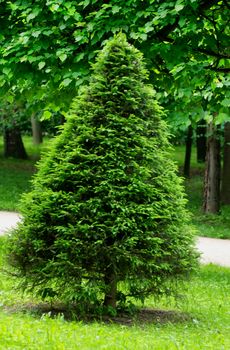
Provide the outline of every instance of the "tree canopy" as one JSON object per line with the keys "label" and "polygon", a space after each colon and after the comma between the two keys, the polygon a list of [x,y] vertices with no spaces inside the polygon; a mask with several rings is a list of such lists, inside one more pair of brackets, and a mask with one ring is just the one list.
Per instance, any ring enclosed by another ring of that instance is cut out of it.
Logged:
{"label": "tree canopy", "polygon": [[[144,2],[140,0],[129,0],[125,2],[118,0],[103,1],[99,0],[84,0],[79,2],[58,0],[18,0],[16,1],[1,1],[0,17],[1,37],[0,83],[3,91],[10,91],[40,104],[43,100],[47,110],[45,116],[49,116],[48,109],[57,106],[64,108],[74,96],[78,87],[88,78],[90,62],[94,61],[95,54],[102,44],[116,32],[121,30],[126,33],[129,40],[133,43],[144,53],[152,76],[152,80],[159,93],[159,99],[164,95],[164,100],[177,114],[177,118],[186,106],[189,112],[201,113],[201,102],[205,101],[210,112],[218,111],[220,120],[226,118],[226,109],[229,105],[229,78],[225,75],[230,71],[229,60],[229,6],[226,0],[213,0],[209,1],[199,0],[174,0],[170,1],[150,0]],[[180,107],[172,102],[180,100]]]}

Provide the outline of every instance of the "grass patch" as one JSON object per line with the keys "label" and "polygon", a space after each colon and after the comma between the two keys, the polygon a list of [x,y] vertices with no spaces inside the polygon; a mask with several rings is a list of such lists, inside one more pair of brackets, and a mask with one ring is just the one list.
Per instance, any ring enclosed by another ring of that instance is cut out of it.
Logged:
{"label": "grass patch", "polygon": [[[203,191],[203,187],[204,165],[196,162],[196,153],[194,148],[192,152],[191,163],[191,179],[185,179],[184,182],[186,192],[188,199],[188,208],[192,215],[192,222],[196,228],[198,236],[226,239],[230,239],[230,205],[222,206],[220,214],[216,215],[212,214],[204,214],[202,211]],[[181,173],[182,173],[184,157],[185,150],[184,146],[177,146],[174,150],[172,157],[177,163],[179,167]]]}
{"label": "grass patch", "polygon": [[[172,153],[172,157],[177,163],[179,167],[183,169],[185,154],[185,146],[183,145],[179,145],[175,146]],[[204,170],[205,166],[204,163],[198,163],[196,157],[196,148],[194,147],[192,147],[191,158],[191,175],[195,174],[193,173],[201,174]]]}
{"label": "grass patch", "polygon": [[36,146],[32,144],[32,138],[28,136],[24,136],[23,139],[24,144],[29,157],[29,160],[19,160],[11,158],[7,159],[3,158],[3,141],[1,137],[0,146],[0,206],[0,210],[17,211],[18,209],[18,204],[22,194],[30,190],[30,181],[31,177],[35,171],[35,165],[40,156],[47,148],[49,140],[45,139],[44,143],[40,146]]}
{"label": "grass patch", "polygon": [[0,206],[1,210],[18,211],[18,203],[22,193],[29,191],[30,187],[30,182],[31,177],[35,170],[33,162],[25,161],[5,160],[1,158],[0,159]]}
{"label": "grass patch", "polygon": [[[146,302],[145,308],[133,318],[128,316],[124,323],[124,317],[113,318],[102,321],[96,320],[89,322],[81,320],[76,321],[66,320],[62,312],[53,317],[39,300],[34,300],[29,295],[24,296],[14,289],[14,281],[11,277],[7,276],[0,270],[0,350],[10,350],[14,349],[41,350],[45,349],[50,350],[79,349],[83,350],[100,349],[118,350],[123,349],[141,350],[147,349],[168,350],[181,349],[185,350],[212,349],[221,350],[230,348],[229,329],[229,318],[230,302],[229,295],[230,269],[209,265],[201,268],[191,281],[178,286],[180,297],[177,302],[163,298],[157,301],[150,297]],[[0,246],[3,251],[5,237],[0,237]],[[3,262],[1,257],[0,265],[2,268]],[[41,312],[35,313],[34,308]]]}

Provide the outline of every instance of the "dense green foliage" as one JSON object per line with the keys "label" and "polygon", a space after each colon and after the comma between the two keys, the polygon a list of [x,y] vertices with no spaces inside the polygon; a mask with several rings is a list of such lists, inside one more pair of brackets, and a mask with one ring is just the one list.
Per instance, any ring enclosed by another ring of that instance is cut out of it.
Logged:
{"label": "dense green foliage", "polygon": [[49,117],[51,109],[58,105],[60,109],[65,109],[76,90],[89,76],[89,62],[94,60],[96,51],[101,48],[101,44],[115,33],[121,30],[125,32],[128,38],[144,53],[151,71],[154,85],[158,92],[158,96],[171,110],[175,127],[181,125],[190,123],[188,116],[194,120],[204,117],[208,119],[212,118],[212,113],[218,113],[216,118],[219,123],[229,118],[227,108],[229,104],[229,79],[226,74],[229,70],[229,7],[226,0],[174,0],[170,1],[154,0],[126,0],[115,0],[105,1],[101,0],[65,1],[61,0],[11,1],[1,0],[0,13],[1,44],[0,83],[2,94],[9,92],[11,98],[26,98],[41,107],[43,100],[46,111],[43,117]]}
{"label": "dense green foliage", "polygon": [[[69,117],[61,134],[56,138],[47,157],[40,163],[39,170],[33,181],[33,190],[23,200],[22,213],[24,217],[23,223],[15,231],[10,240],[10,254],[11,262],[21,273],[30,288],[37,287],[42,289],[45,294],[51,289],[69,299],[91,302],[100,300],[105,295],[104,303],[114,307],[118,298],[124,301],[125,296],[133,296],[143,299],[151,293],[159,294],[167,292],[171,281],[192,271],[196,263],[196,254],[193,249],[193,236],[189,227],[183,192],[174,164],[169,158],[169,147],[165,125],[161,120],[162,111],[155,101],[152,87],[145,83],[148,75],[142,60],[142,54],[127,43],[124,35],[120,34],[107,44],[98,57],[89,87],[83,89],[76,99]],[[124,280],[126,284],[125,290],[122,286]],[[111,298],[114,302],[107,302]]]}
{"label": "dense green foliage", "polygon": [[25,108],[22,108],[22,106],[18,106],[8,103],[10,102],[4,102],[6,103],[1,102],[0,113],[0,131],[2,132],[5,128],[8,129],[14,127],[22,129],[26,128],[26,127],[28,123],[28,117],[25,112]]}

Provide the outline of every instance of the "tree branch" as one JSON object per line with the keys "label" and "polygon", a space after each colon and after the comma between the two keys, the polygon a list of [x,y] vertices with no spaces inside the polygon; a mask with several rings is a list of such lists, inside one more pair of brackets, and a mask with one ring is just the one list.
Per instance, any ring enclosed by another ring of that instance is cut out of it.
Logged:
{"label": "tree branch", "polygon": [[209,69],[216,72],[225,73],[230,73],[230,68],[224,67],[225,68],[220,68],[212,66],[209,66],[205,67],[205,69]]}
{"label": "tree branch", "polygon": [[228,9],[230,9],[230,5],[229,4],[226,0],[223,0],[224,3]]}
{"label": "tree branch", "polygon": [[164,40],[171,42],[173,41],[172,39],[167,36],[173,31],[173,30],[177,28],[180,16],[179,18],[179,15],[174,23],[175,24],[169,24],[167,25],[163,28],[156,32],[156,35],[159,39]]}
{"label": "tree branch", "polygon": [[213,50],[202,48],[191,48],[195,51],[197,51],[201,53],[205,54],[209,56],[216,57],[222,59],[230,59],[230,55],[218,52],[213,51]]}
{"label": "tree branch", "polygon": [[208,0],[203,0],[197,8],[198,11],[201,12],[211,8],[214,4],[218,4],[219,0],[214,0],[206,1]]}
{"label": "tree branch", "polygon": [[[172,39],[167,36],[173,31],[173,30],[177,28],[179,22],[180,16],[179,14],[176,18],[174,23],[172,24],[168,24],[164,27],[155,33],[155,34],[159,39],[164,40],[171,42],[173,41]],[[195,9],[195,12],[199,14],[204,11],[210,8],[215,4],[219,4],[218,3],[219,0],[214,0],[206,1],[208,0],[204,0],[202,1],[201,1],[199,6]]]}

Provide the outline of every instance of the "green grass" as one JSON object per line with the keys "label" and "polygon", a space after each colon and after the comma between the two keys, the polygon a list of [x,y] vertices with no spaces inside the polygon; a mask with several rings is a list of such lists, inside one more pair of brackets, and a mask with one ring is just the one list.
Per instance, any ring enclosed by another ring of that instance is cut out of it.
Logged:
{"label": "green grass", "polygon": [[32,143],[31,137],[25,135],[23,139],[26,150],[28,154],[29,158],[28,160],[17,160],[12,158],[6,159],[3,158],[3,142],[1,137],[0,142],[0,194],[0,210],[18,211],[18,203],[22,193],[29,191],[30,187],[30,180],[32,175],[35,171],[35,162],[39,159],[41,152],[44,152],[46,150],[49,140],[45,139],[44,143],[40,146],[34,146]]}
{"label": "green grass", "polygon": [[20,197],[22,193],[28,191],[30,187],[29,182],[31,176],[34,171],[34,166],[32,162],[26,161],[4,160],[0,158],[0,206],[1,210],[17,211],[18,202]]}
{"label": "green grass", "polygon": [[[40,146],[34,146],[32,143],[32,138],[28,136],[24,136],[23,140],[30,160],[23,161],[25,160],[4,159],[2,155],[3,153],[3,146],[2,139],[0,139],[0,206],[0,210],[18,211],[18,203],[22,193],[29,191],[30,187],[30,179],[35,170],[35,162],[39,159],[41,152],[45,152],[49,143],[49,139],[45,138],[44,143]],[[230,206],[222,207],[220,215],[204,215],[202,212],[202,195],[204,164],[200,164],[196,162],[196,154],[195,149],[192,150],[191,167],[191,172],[192,176],[184,182],[188,199],[188,208],[192,213],[193,217],[192,221],[197,230],[198,235],[203,236],[221,238],[226,238],[230,239]],[[184,146],[176,146],[172,154],[172,158],[176,161],[180,169],[182,168],[184,159]]]}
{"label": "green grass", "polygon": [[[183,145],[179,145],[175,146],[173,151],[172,154],[174,161],[176,161],[179,167],[183,168],[184,161],[185,155],[185,146]],[[192,148],[191,157],[191,173],[193,173],[195,168],[195,172],[199,174],[203,172],[204,170],[204,163],[198,163],[196,157],[196,151],[195,147]]]}
{"label": "green grass", "polygon": [[[44,350],[64,350],[79,349],[83,350],[102,349],[117,350],[121,349],[140,350],[145,349],[164,350],[194,350],[203,349],[228,350],[230,346],[229,334],[230,330],[229,318],[230,302],[229,295],[230,269],[209,265],[202,268],[190,281],[178,286],[180,297],[178,301],[162,299],[156,302],[152,297],[145,302],[150,316],[147,323],[142,319],[129,317],[130,322],[122,323],[122,318],[112,320],[106,323],[98,321],[86,322],[82,320],[74,321],[64,319],[62,313],[53,318],[47,312],[42,314],[31,312],[32,306],[38,310],[42,308],[40,303],[28,295],[24,296],[14,289],[14,281],[12,277],[5,275],[0,269],[0,350]],[[5,237],[0,237],[0,247],[4,247]],[[1,259],[0,266],[4,267]]]}
{"label": "green grass", "polygon": [[[201,350],[205,349],[226,350],[230,348],[229,332],[230,308],[229,291],[230,269],[211,265],[203,266],[197,274],[193,276],[192,280],[177,287],[180,298],[176,301],[163,299],[156,301],[151,298],[146,301],[145,307],[151,310],[160,310],[151,313],[147,323],[137,318],[124,323],[115,322],[105,323],[97,321],[91,322],[65,320],[62,313],[53,318],[46,312],[42,308],[40,300],[35,299],[28,295],[22,295],[15,287],[15,281],[2,271],[3,263],[1,256],[1,251],[4,246],[5,237],[0,237],[0,350],[39,350],[104,349],[117,350],[121,349],[186,350]],[[21,193],[29,190],[29,180],[34,170],[35,161],[41,151],[31,145],[30,139],[26,136],[25,143],[30,157],[28,161],[5,160],[0,156],[0,182],[1,186],[0,209],[15,210]],[[193,214],[193,222],[197,227],[200,235],[218,235],[229,236],[230,207],[224,207],[221,216],[204,216],[200,210],[202,181],[200,174],[202,165],[191,179],[185,181],[186,190],[190,199],[188,205]],[[174,156],[180,164],[183,157],[183,148],[177,147]],[[45,150],[47,143],[41,148]]]}
{"label": "green grass", "polygon": [[[195,149],[192,150],[191,165],[191,179],[185,179],[184,182],[186,192],[188,200],[188,208],[192,215],[192,222],[196,228],[198,236],[210,237],[215,238],[230,239],[230,206],[222,206],[220,214],[216,215],[210,214],[205,215],[202,211],[203,182],[204,167],[206,165],[196,162],[196,151]],[[184,146],[176,146],[172,155],[173,158],[177,163],[182,174],[185,149]]]}
{"label": "green grass", "polygon": [[185,186],[189,201],[188,204],[188,208],[192,214],[192,221],[196,228],[200,236],[204,236],[208,237],[226,239],[230,239],[230,206],[226,205],[221,207],[221,211],[219,215],[209,214],[205,215],[202,211],[202,197],[203,181],[203,177],[195,175],[191,179],[185,180]]}

